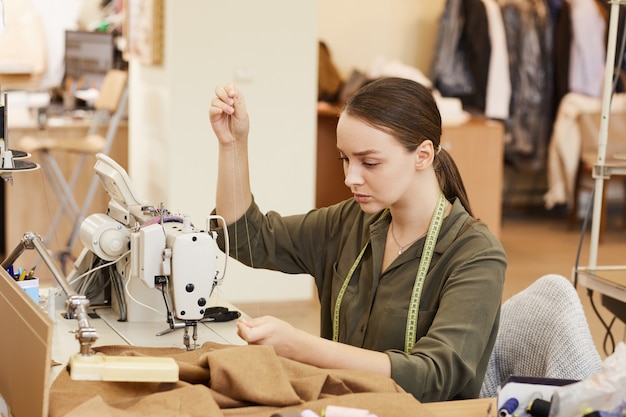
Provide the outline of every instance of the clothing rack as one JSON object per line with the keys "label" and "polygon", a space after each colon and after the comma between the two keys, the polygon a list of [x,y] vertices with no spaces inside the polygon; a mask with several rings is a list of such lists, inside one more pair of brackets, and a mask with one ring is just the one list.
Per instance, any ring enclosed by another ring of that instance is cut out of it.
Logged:
{"label": "clothing rack", "polygon": [[598,152],[593,174],[595,188],[593,206],[590,249],[588,270],[594,272],[597,266],[597,262],[602,204],[602,197],[604,190],[604,182],[613,174],[626,175],[626,166],[610,165],[606,163],[606,152],[608,136],[609,121],[613,91],[613,82],[615,67],[615,60],[620,10],[620,5],[626,4],[626,0],[608,0],[611,5],[607,44],[606,60],[602,100],[600,129],[598,139]]}

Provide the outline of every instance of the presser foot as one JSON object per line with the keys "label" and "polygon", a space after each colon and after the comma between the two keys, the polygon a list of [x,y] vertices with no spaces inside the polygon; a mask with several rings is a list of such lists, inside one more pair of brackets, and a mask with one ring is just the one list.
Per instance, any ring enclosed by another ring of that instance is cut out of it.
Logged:
{"label": "presser foot", "polygon": [[[197,343],[198,336],[197,335],[197,321],[186,321],[184,329],[183,341],[187,351],[195,350],[199,347]],[[189,328],[192,328],[192,336],[193,342],[191,339],[189,333]]]}

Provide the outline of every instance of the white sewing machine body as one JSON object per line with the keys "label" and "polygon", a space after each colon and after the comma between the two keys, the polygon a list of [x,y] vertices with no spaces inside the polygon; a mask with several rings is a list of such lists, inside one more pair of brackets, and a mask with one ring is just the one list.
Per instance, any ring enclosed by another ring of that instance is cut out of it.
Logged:
{"label": "white sewing machine body", "polygon": [[123,322],[169,322],[171,328],[175,319],[190,326],[204,318],[208,301],[214,289],[221,281],[217,269],[216,231],[209,231],[209,221],[220,216],[208,216],[204,230],[192,225],[188,216],[173,216],[162,207],[158,209],[139,200],[124,169],[111,159],[98,153],[95,170],[111,199],[106,214],[98,213],[89,216],[81,223],[80,236],[84,248],[75,264],[75,269],[67,276],[70,282],[91,269],[96,258],[115,263],[115,269],[121,278],[119,285],[112,285],[111,304]]}

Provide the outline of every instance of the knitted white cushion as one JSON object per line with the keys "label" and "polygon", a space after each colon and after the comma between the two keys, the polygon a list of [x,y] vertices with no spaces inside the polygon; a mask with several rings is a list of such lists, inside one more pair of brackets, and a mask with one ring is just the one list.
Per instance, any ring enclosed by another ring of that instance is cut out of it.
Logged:
{"label": "knitted white cushion", "polygon": [[585,379],[597,373],[601,367],[601,359],[595,347],[578,294],[569,280],[560,275],[550,274],[540,278],[524,290],[507,300],[502,307],[499,331],[481,391],[480,397],[494,397],[501,382],[511,375],[519,376],[557,378],[575,380]]}

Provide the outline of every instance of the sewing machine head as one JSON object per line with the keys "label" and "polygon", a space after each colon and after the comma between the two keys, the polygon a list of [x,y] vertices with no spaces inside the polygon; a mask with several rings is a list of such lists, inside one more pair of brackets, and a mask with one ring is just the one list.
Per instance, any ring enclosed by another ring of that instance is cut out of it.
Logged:
{"label": "sewing machine head", "polygon": [[124,169],[112,159],[102,154],[98,154],[95,170],[111,199],[106,214],[100,213],[93,214],[85,219],[80,228],[80,238],[85,248],[76,263],[73,275],[78,276],[93,267],[95,261],[103,260],[114,263],[118,282],[112,285],[114,292],[111,303],[122,321],[136,322],[157,321],[167,321],[170,329],[185,328],[184,343],[189,348],[188,327],[194,330],[197,322],[204,319],[210,295],[223,278],[218,276],[216,244],[217,232],[209,230],[210,220],[220,216],[208,216],[205,229],[200,229],[193,225],[189,217],[170,214],[163,206],[156,208],[148,205],[138,198],[131,181]]}

